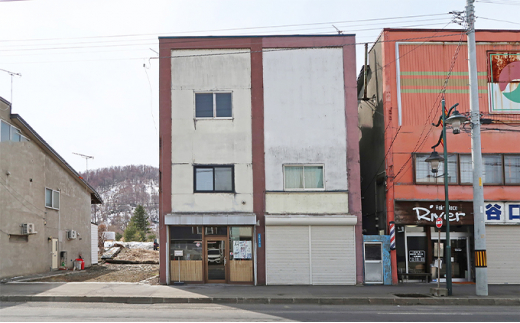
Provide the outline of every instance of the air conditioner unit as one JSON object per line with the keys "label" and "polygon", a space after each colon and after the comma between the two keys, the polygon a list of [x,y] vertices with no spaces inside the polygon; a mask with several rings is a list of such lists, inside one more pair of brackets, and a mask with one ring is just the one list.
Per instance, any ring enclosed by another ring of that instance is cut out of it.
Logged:
{"label": "air conditioner unit", "polygon": [[33,223],[24,223],[26,224],[22,224],[22,234],[27,234],[25,235],[32,234],[36,234],[35,228]]}
{"label": "air conditioner unit", "polygon": [[74,230],[71,230],[67,231],[67,238],[68,240],[72,240],[77,238],[77,232]]}

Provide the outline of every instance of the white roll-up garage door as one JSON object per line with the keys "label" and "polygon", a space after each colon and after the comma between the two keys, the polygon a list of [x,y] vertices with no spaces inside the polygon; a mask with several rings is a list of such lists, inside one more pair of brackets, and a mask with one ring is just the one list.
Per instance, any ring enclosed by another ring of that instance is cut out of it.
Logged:
{"label": "white roll-up garage door", "polygon": [[520,226],[494,225],[486,225],[486,241],[487,257],[488,279],[488,283],[493,284],[520,284],[520,252],[517,250],[520,245]]}
{"label": "white roll-up garage door", "polygon": [[266,226],[266,269],[268,285],[305,285],[312,284],[316,285],[341,284],[346,285],[355,284],[356,267],[354,226],[323,226],[311,225],[309,226]]}

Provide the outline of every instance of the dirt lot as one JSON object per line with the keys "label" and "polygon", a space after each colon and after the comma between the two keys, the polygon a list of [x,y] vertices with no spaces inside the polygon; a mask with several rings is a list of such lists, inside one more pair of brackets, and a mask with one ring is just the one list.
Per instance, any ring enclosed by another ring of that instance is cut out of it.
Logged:
{"label": "dirt lot", "polygon": [[[154,285],[158,284],[159,264],[113,264],[100,262],[100,264],[93,266],[82,271],[66,271],[61,274],[51,276],[37,279],[31,281],[48,282],[140,282]],[[124,248],[115,259],[119,260],[140,261],[158,261],[159,256],[158,251],[139,249],[130,249]]]}

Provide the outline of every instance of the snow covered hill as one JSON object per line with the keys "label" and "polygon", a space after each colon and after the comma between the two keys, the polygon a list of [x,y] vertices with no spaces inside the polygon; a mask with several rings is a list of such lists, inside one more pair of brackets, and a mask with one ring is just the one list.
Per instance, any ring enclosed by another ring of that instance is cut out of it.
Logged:
{"label": "snow covered hill", "polygon": [[159,181],[159,171],[156,167],[141,165],[130,165],[128,166],[119,166],[89,170],[88,174],[84,173],[80,175],[91,184],[101,196],[104,202],[102,205],[92,205],[92,221],[99,224],[104,222],[108,227],[109,231],[123,232],[127,225],[137,205],[142,205],[145,209],[151,223],[158,221]]}

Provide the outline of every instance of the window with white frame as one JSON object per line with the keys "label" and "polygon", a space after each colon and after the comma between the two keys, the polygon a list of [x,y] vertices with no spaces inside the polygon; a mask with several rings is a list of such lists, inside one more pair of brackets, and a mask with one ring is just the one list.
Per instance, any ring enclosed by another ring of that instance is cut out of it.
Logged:
{"label": "window with white frame", "polygon": [[284,184],[285,190],[320,190],[324,189],[324,178],[323,165],[284,165]]}
{"label": "window with white frame", "polygon": [[0,121],[0,141],[4,142],[5,141],[18,142],[29,141],[26,137],[22,135],[20,130],[17,128],[3,121]]}
{"label": "window with white frame", "polygon": [[232,97],[231,93],[216,92],[214,93],[195,93],[195,118],[232,118]]}
{"label": "window with white frame", "polygon": [[59,209],[60,201],[60,193],[61,192],[46,188],[45,191],[45,206],[49,208],[58,209]]}

